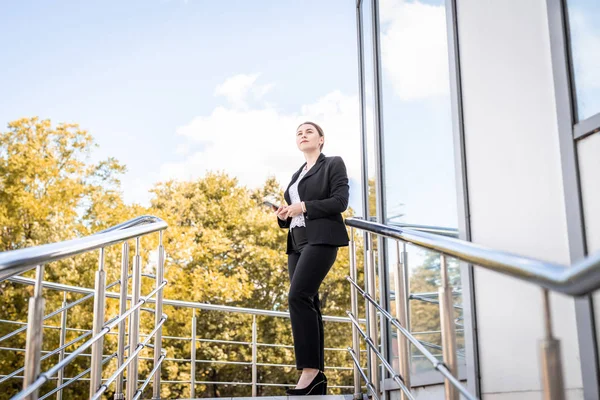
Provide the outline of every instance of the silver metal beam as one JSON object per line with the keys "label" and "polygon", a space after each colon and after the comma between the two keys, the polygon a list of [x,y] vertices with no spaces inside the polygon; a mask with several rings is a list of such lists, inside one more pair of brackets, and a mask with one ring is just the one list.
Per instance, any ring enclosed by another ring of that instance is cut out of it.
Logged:
{"label": "silver metal beam", "polygon": [[346,225],[390,238],[403,241],[451,256],[482,268],[520,279],[551,290],[574,296],[586,295],[600,288],[600,252],[574,264],[569,268],[560,264],[543,261],[506,252],[489,249],[483,246],[460,240],[406,229],[397,228],[356,218],[347,218]]}

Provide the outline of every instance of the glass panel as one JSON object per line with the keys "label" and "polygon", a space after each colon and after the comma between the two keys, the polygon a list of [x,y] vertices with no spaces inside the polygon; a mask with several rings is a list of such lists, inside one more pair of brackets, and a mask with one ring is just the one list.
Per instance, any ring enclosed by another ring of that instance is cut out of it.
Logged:
{"label": "glass panel", "polygon": [[[600,170],[600,159],[597,154],[600,154],[600,135],[595,134],[590,136],[583,140],[577,141],[577,152],[579,160],[579,165],[581,188],[582,203],[585,223],[585,231],[588,254],[593,254],[600,251],[600,206],[600,182],[599,178]],[[597,340],[600,339],[600,290],[593,293],[595,318],[595,324]]]}
{"label": "glass panel", "polygon": [[[439,307],[438,290],[441,283],[440,264],[440,257],[438,253],[422,249],[415,246],[407,246],[409,266],[411,299],[410,303],[410,330],[432,354],[442,360],[441,349],[442,344]],[[455,313],[454,317],[456,330],[457,350],[459,364],[465,364],[464,329],[462,302],[462,290],[459,264],[457,260],[452,258],[447,258],[449,282],[454,294]],[[433,369],[431,363],[412,345],[412,373],[418,373]]]}
{"label": "glass panel", "polygon": [[600,18],[600,0],[568,0],[567,3],[574,79],[575,85],[575,95],[578,113],[578,120],[583,120],[600,112],[600,28],[597,23]]}
{"label": "glass panel", "polygon": [[[380,2],[380,24],[384,151],[386,219],[390,223],[435,226],[456,230],[458,224],[451,110],[445,5],[445,0],[412,1],[390,0]],[[410,301],[410,328],[434,355],[441,354],[441,340],[437,292],[440,282],[440,254],[407,245],[410,293],[419,297]],[[412,346],[412,373],[417,374],[432,370],[432,365]],[[458,342],[463,344],[461,313],[462,297],[455,296]],[[449,260],[453,288],[460,291],[460,277],[456,260]],[[390,287],[394,291],[395,246],[390,243],[388,254],[390,269]],[[465,364],[464,357],[459,356],[459,363]],[[461,344],[459,354],[464,353],[464,345]]]}

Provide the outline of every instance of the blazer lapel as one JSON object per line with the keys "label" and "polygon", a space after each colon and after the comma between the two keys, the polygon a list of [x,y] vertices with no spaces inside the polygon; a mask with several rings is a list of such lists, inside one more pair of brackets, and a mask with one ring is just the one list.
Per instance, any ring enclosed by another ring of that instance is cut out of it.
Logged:
{"label": "blazer lapel", "polygon": [[[317,161],[313,167],[307,172],[302,181],[306,180],[309,177],[318,171],[318,169],[323,165],[325,158],[325,156],[322,152],[318,157]],[[304,167],[306,163],[302,166]]]}
{"label": "blazer lapel", "polygon": [[[323,165],[325,158],[325,154],[321,153],[318,158],[315,164],[304,176],[300,183],[302,183],[309,177],[318,171],[318,169]],[[306,166],[306,161],[296,172],[293,176],[284,193],[284,196],[289,205],[291,202],[289,195],[289,189],[292,184],[297,180],[304,167]],[[300,184],[299,187],[300,189]]]}
{"label": "blazer lapel", "polygon": [[300,169],[296,171],[292,177],[292,178],[286,189],[286,193],[288,191],[290,186],[297,180],[303,168],[305,167],[306,163],[306,161],[300,168]]}

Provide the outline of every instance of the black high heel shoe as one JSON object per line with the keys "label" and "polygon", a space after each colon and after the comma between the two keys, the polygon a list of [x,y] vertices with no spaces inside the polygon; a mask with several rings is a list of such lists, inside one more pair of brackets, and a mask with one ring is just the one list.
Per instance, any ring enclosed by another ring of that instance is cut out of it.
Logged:
{"label": "black high heel shoe", "polygon": [[290,396],[316,395],[325,395],[327,391],[327,378],[323,372],[319,371],[318,373],[312,381],[306,388],[298,389],[286,389],[286,393]]}

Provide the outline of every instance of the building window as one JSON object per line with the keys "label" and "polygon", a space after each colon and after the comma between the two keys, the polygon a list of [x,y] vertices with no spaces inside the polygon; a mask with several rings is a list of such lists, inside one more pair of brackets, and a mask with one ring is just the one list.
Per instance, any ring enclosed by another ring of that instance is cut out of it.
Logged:
{"label": "building window", "polygon": [[600,113],[600,27],[597,22],[600,18],[600,0],[567,0],[566,5],[568,20],[573,80],[574,84],[574,94],[576,109],[575,116],[576,122],[580,122]]}

